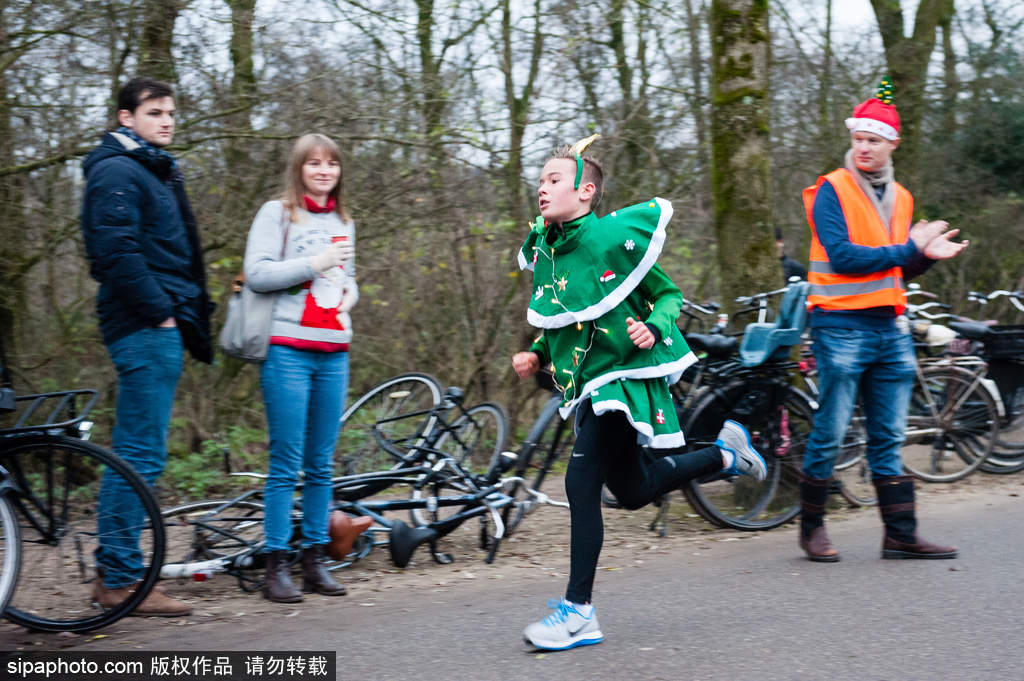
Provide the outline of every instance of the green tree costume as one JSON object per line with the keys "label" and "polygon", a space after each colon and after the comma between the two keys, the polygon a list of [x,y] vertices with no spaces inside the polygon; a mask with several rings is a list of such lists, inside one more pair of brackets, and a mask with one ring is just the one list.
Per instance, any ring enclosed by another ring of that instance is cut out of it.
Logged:
{"label": "green tree costume", "polygon": [[[596,415],[615,409],[624,412],[639,434],[638,441],[654,448],[680,447],[684,442],[669,389],[686,368],[697,361],[675,325],[682,305],[682,294],[657,263],[673,211],[670,202],[659,198],[616,211],[600,219],[592,213],[555,228],[538,218],[518,255],[520,268],[533,270],[533,286],[527,321],[543,331],[530,349],[541,358],[542,367],[550,363],[555,380],[566,394],[561,413],[564,419],[584,399],[590,399]],[[658,330],[661,340],[649,349],[639,349],[628,336],[626,319],[631,317]]]}

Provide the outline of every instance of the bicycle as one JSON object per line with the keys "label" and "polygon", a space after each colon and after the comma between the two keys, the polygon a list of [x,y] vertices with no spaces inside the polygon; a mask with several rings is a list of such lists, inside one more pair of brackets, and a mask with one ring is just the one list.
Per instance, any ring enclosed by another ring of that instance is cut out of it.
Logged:
{"label": "bicycle", "polygon": [[[13,539],[20,535],[19,551],[20,573],[3,614],[10,621],[30,629],[51,632],[82,632],[108,626],[131,612],[151,592],[163,557],[165,537],[157,504],[146,482],[120,457],[88,441],[91,423],[85,420],[99,398],[95,390],[81,390],[14,396],[3,346],[0,340],[3,388],[0,411],[11,414],[24,405],[12,426],[0,429],[0,466],[4,499],[21,519],[17,530],[9,530],[2,509],[0,514],[4,535],[4,573],[0,578],[8,587],[7,564]],[[94,554],[104,545],[129,542],[137,530],[143,571],[132,594],[114,608],[94,610],[91,591],[103,571]],[[103,515],[98,514],[100,489],[119,487],[120,502],[103,504]]]}

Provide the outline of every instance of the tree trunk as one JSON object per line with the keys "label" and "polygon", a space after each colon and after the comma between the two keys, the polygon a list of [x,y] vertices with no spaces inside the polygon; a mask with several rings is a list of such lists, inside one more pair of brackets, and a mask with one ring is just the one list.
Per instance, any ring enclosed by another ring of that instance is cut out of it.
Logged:
{"label": "tree trunk", "polygon": [[175,81],[175,73],[172,52],[174,25],[180,10],[180,0],[146,0],[139,58],[139,75],[152,77],[162,81],[171,82]]}
{"label": "tree trunk", "polygon": [[712,73],[712,184],[715,208],[715,225],[723,302],[727,309],[734,309],[734,298],[778,287],[782,279],[773,236],[769,141],[769,21],[768,0],[713,0],[711,12]]}
{"label": "tree trunk", "polygon": [[[0,177],[0,209],[4,218],[0,223],[0,301],[0,333],[8,354],[16,352],[17,324],[25,307],[24,263],[25,259],[25,226],[22,208],[24,188],[24,179],[21,174]],[[11,167],[15,164],[14,144],[11,116],[11,102],[8,91],[8,73],[3,68],[0,72],[0,167]],[[0,50],[6,53],[11,47],[7,26],[7,3],[0,0]]]}
{"label": "tree trunk", "polygon": [[953,1],[949,0],[949,10],[940,22],[943,38],[942,42],[944,59],[944,80],[942,102],[942,131],[947,140],[956,133],[956,108],[959,90],[959,85],[956,72],[957,58],[952,43],[952,37]]}
{"label": "tree trunk", "polygon": [[422,106],[430,164],[434,172],[432,183],[436,189],[441,187],[443,170],[446,164],[443,143],[443,116],[446,103],[446,99],[441,80],[441,59],[434,56],[433,41],[434,17],[434,0],[416,0],[418,12],[417,36],[420,60],[422,96]]}
{"label": "tree trunk", "polygon": [[[252,131],[250,108],[254,102],[257,92],[253,61],[253,23],[256,0],[226,0],[232,14],[232,32],[229,50],[233,68],[228,109],[241,109],[227,118],[232,128],[241,131]],[[249,205],[251,192],[245,170],[250,167],[251,140],[233,139],[226,145],[225,156],[229,203],[229,219],[238,219],[241,209]]]}
{"label": "tree trunk", "polygon": [[901,143],[895,157],[900,166],[900,180],[913,192],[918,186],[918,162],[921,143],[920,130],[924,107],[924,95],[928,64],[936,43],[936,29],[943,17],[952,11],[952,0],[921,0],[915,18],[913,35],[908,38],[904,32],[904,18],[900,0],[871,0],[881,35],[890,77],[893,82],[893,102],[899,110],[901,121]]}
{"label": "tree trunk", "polygon": [[687,29],[689,40],[691,77],[693,82],[692,89],[691,106],[697,138],[697,156],[702,189],[697,208],[702,210],[710,192],[709,175],[710,160],[708,156],[707,141],[708,134],[704,108],[704,68],[701,55],[700,38],[702,27],[701,18],[704,14],[702,5],[700,13],[693,12],[692,0],[685,0],[685,7],[687,18]]}

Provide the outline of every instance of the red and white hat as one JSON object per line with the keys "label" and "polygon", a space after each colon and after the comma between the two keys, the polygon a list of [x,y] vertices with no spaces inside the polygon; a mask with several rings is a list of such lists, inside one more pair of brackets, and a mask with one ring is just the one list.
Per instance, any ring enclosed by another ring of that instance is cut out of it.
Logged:
{"label": "red and white hat", "polygon": [[892,85],[887,75],[879,85],[879,91],[875,98],[869,99],[855,107],[851,118],[846,119],[846,126],[852,132],[862,131],[876,134],[892,141],[900,138],[900,118],[895,106],[891,105],[892,97]]}

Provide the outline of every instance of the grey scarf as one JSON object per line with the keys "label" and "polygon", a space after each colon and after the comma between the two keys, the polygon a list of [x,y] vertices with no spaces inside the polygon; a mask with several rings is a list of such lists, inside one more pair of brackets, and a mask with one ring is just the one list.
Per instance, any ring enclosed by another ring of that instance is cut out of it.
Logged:
{"label": "grey scarf", "polygon": [[[845,159],[845,166],[875,208],[888,232],[892,234],[891,223],[895,191],[893,185],[893,167],[891,158],[882,170],[871,172],[866,172],[858,169],[853,160],[853,149],[847,151]],[[885,187],[881,200],[878,199],[875,188],[881,186]]]}

